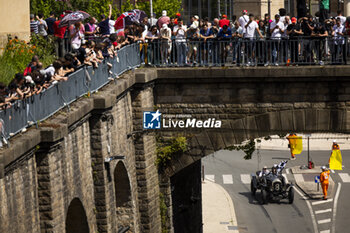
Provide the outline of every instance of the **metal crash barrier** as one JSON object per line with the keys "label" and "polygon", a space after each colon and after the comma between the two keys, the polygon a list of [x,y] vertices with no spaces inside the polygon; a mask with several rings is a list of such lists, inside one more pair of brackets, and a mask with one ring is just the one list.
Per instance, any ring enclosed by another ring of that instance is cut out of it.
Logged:
{"label": "metal crash barrier", "polygon": [[[0,111],[0,118],[2,121],[2,138],[7,139],[23,130],[23,129],[46,119],[54,114],[61,109],[88,93],[93,93],[111,81],[110,78],[116,78],[123,73],[140,65],[140,44],[131,44],[120,49],[117,54],[117,57],[110,59],[106,59],[96,69],[84,66],[68,76],[68,81],[64,82],[59,82],[54,85],[52,85],[41,93],[22,100],[16,101],[11,108]],[[107,62],[114,64],[111,69],[112,73],[109,72]]]}

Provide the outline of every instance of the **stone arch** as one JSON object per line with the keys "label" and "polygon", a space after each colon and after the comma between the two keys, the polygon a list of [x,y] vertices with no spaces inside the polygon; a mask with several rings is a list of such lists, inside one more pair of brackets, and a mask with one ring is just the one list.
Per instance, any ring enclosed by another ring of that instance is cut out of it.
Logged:
{"label": "stone arch", "polygon": [[88,233],[90,232],[86,213],[83,205],[79,198],[74,198],[71,202],[68,208],[66,219],[66,224],[65,229],[66,227],[66,233]]}
{"label": "stone arch", "polygon": [[115,190],[116,208],[118,222],[119,226],[132,228],[134,219],[133,218],[133,211],[132,196],[130,182],[128,173],[126,168],[123,162],[119,161],[116,166],[114,170],[114,186]]}
{"label": "stone arch", "polygon": [[[246,140],[277,134],[286,134],[291,132],[304,133],[329,132],[338,133],[350,133],[350,114],[343,109],[295,109],[291,110],[284,110],[253,115],[246,115],[245,117],[237,119],[225,119],[221,129],[213,129],[193,130],[188,134],[192,134],[188,141],[190,150],[186,153],[172,159],[169,166],[163,172],[170,177],[195,162],[208,155],[225,148],[234,144],[238,144]],[[175,131],[167,131],[163,130],[160,134],[164,136],[170,137],[179,133]]]}

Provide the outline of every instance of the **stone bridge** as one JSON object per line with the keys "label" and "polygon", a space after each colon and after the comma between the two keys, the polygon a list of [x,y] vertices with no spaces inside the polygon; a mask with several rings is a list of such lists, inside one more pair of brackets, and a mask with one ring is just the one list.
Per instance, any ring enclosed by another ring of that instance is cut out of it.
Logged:
{"label": "stone bridge", "polygon": [[[0,159],[0,228],[4,232],[124,232],[161,232],[161,228],[174,232],[200,232],[202,226],[201,209],[200,158],[216,151],[245,140],[275,134],[285,134],[289,132],[333,132],[350,133],[350,67],[290,67],[268,68],[193,68],[139,69],[122,76],[116,83],[112,82],[89,98],[82,98],[44,122],[11,139],[9,147],[1,150]],[[189,115],[193,118],[205,120],[214,118],[222,122],[221,128],[205,129],[183,128],[166,128],[155,130],[145,130],[142,123],[143,111],[158,110],[166,117],[172,115]],[[172,159],[168,166],[161,170],[156,167],[156,141],[159,136],[166,138],[182,135],[187,137],[189,148],[187,152]]]}

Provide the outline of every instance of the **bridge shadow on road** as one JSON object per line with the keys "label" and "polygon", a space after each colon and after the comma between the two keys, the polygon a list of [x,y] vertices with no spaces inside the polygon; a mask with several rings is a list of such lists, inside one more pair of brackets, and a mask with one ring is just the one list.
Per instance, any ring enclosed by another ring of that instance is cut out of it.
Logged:
{"label": "bridge shadow on road", "polygon": [[[255,196],[252,196],[251,192],[239,192],[240,195],[245,196],[248,200],[249,204],[260,205],[262,205],[262,200],[260,192],[257,192]],[[291,205],[287,202],[289,201],[284,199],[280,201],[274,200],[268,200],[268,204],[288,205]]]}

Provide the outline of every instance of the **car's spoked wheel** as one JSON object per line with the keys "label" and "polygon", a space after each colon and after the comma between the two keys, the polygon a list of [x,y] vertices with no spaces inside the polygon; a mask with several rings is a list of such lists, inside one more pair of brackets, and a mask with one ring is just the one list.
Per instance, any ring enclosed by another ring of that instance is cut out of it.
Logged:
{"label": "car's spoked wheel", "polygon": [[256,188],[255,188],[253,180],[251,180],[251,192],[252,196],[255,196],[256,192]]}
{"label": "car's spoked wheel", "polygon": [[290,189],[288,193],[289,204],[292,204],[294,200],[294,188],[292,187],[290,187]]}
{"label": "car's spoked wheel", "polygon": [[267,204],[267,191],[264,189],[262,189],[261,192],[262,204]]}

